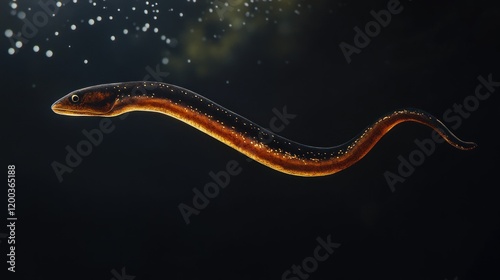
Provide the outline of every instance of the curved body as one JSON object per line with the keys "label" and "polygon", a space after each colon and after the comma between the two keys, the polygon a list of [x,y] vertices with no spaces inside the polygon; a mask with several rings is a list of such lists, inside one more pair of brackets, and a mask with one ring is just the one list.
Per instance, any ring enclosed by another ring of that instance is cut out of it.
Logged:
{"label": "curved body", "polygon": [[364,157],[385,134],[399,123],[410,121],[426,125],[437,131],[447,142],[458,149],[467,150],[476,147],[474,143],[461,141],[439,120],[426,112],[414,109],[405,109],[397,110],[380,118],[374,123],[366,128],[357,136],[343,144],[331,147],[316,147],[304,145],[290,140],[280,136],[198,94],[186,89],[173,85],[155,82],[124,82],[94,86],[74,91],[55,102],[52,106],[53,111],[59,114],[74,116],[91,116],[110,117],[133,111],[148,111],[160,113],[173,117],[194,127],[253,159],[269,167],[284,173],[300,176],[319,176],[330,175],[349,167]]}

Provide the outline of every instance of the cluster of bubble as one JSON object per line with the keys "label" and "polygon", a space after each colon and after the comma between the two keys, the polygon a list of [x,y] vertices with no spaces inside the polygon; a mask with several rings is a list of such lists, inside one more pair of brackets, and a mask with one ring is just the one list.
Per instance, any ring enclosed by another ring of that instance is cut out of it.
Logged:
{"label": "cluster of bubble", "polygon": [[[215,0],[210,2],[212,6],[208,8],[208,14],[217,14],[221,21],[226,20],[232,21],[230,19],[235,17],[242,18],[254,18],[260,15],[264,16],[265,21],[271,21],[274,23],[278,23],[276,16],[273,20],[273,16],[281,13],[286,14],[291,12],[297,15],[301,15],[301,12],[306,6],[302,4],[300,0],[250,0],[246,1],[242,0]],[[240,25],[246,25],[246,21],[242,21]],[[187,0],[188,2],[192,1],[194,4],[197,0]],[[227,26],[233,27],[231,21]],[[200,22],[203,20],[201,17],[197,20]],[[310,4],[306,5],[310,8]]]}
{"label": "cluster of bubble", "polygon": [[[227,50],[229,52],[238,48],[233,47],[245,41],[248,36],[245,30],[253,32],[272,26],[270,30],[276,29],[276,32],[287,34],[293,33],[291,22],[303,21],[308,18],[307,15],[313,10],[311,1],[297,0],[210,0],[207,6],[198,16],[197,21],[198,25],[191,25],[190,35],[188,32],[182,43],[186,45],[194,45],[200,40],[208,45],[201,48],[185,48],[184,56],[189,57],[195,61],[203,60],[208,61],[207,57],[213,58],[214,61],[222,61],[226,57],[231,57],[231,55],[219,50]],[[256,61],[258,66],[264,63],[260,59]],[[187,0],[187,2],[196,3],[196,0]],[[289,64],[289,60],[284,60],[285,64]]]}
{"label": "cluster of bubble", "polygon": [[[52,18],[60,17],[61,11],[59,10],[70,4],[77,5],[90,5],[97,8],[101,8],[101,11],[112,12],[112,15],[106,16],[99,15],[71,23],[67,18],[67,24],[62,25],[62,31],[55,30],[52,34],[53,38],[45,37],[46,42],[67,32],[76,32],[81,25],[94,26],[101,22],[112,21],[119,16],[124,16],[124,20],[129,20],[129,14],[119,13],[126,10],[130,13],[141,13],[150,16],[150,22],[157,21],[160,10],[157,2],[143,1],[131,7],[123,8],[117,8],[116,11],[111,11],[105,0],[100,1],[90,0],[69,0],[57,1],[53,0],[45,2],[40,1],[37,6],[29,6],[22,10],[21,6],[25,4],[16,0],[12,0],[8,4],[10,8],[10,14],[16,17],[24,23],[22,31],[26,31],[26,26],[28,23],[31,31],[36,30],[35,35],[39,29],[44,28]],[[9,40],[11,44],[7,51],[11,56],[15,54],[29,43],[32,45],[33,52],[38,53],[42,51],[41,43],[40,39],[35,36],[24,36],[23,32],[15,32],[11,29],[5,29],[4,34]],[[131,35],[135,29],[136,32],[146,32],[151,31],[156,34],[160,32],[159,28],[153,26],[149,22],[139,25],[132,21],[133,26],[132,30],[125,28],[109,36],[110,41],[116,41],[121,36]],[[177,40],[169,38],[164,34],[158,37],[169,45],[174,45]],[[54,52],[49,46],[45,50],[45,56],[50,58],[54,56]],[[168,63],[168,59],[163,59],[163,63]],[[90,61],[85,58],[84,63],[86,64]],[[67,48],[72,48],[70,43]],[[69,31],[64,29],[69,27]],[[34,41],[38,40],[38,44]],[[183,17],[181,12],[180,17]]]}

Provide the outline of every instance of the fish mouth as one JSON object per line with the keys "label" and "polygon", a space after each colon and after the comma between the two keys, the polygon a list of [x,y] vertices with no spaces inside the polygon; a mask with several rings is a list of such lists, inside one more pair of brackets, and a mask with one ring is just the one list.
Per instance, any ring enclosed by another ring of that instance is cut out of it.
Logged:
{"label": "fish mouth", "polygon": [[115,103],[108,111],[104,112],[100,112],[95,110],[87,109],[77,109],[69,108],[60,101],[62,100],[58,100],[52,104],[51,108],[53,112],[60,115],[71,116],[98,116],[96,117],[103,116],[111,116],[113,115],[109,113],[114,109],[115,105]]}
{"label": "fish mouth", "polygon": [[96,116],[103,115],[106,113],[101,113],[89,110],[76,110],[68,108],[57,101],[51,106],[52,111],[57,114],[61,115],[70,116]]}

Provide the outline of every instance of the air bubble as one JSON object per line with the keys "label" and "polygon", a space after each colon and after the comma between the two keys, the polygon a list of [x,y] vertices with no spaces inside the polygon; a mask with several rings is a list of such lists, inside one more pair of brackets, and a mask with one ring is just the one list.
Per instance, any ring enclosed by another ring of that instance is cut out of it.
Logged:
{"label": "air bubble", "polygon": [[21,11],[17,13],[17,17],[22,20],[24,20],[26,17],[26,13],[22,11]]}
{"label": "air bubble", "polygon": [[11,38],[13,35],[13,31],[10,29],[6,29],[4,33],[7,38]]}

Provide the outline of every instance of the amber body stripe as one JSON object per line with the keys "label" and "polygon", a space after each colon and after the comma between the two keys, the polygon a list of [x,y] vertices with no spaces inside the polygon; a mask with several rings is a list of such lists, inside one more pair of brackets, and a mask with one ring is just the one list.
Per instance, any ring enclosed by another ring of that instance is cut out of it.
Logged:
{"label": "amber body stripe", "polygon": [[196,93],[174,85],[155,82],[124,82],[94,86],[74,91],[55,102],[51,108],[58,114],[74,116],[93,116],[108,117],[115,116],[132,111],[148,111],[162,113],[180,120],[215,138],[251,158],[269,167],[284,173],[300,176],[321,176],[333,174],[352,165],[364,157],[385,134],[399,123],[410,121],[424,124],[437,131],[450,144],[459,149],[466,150],[474,148],[475,144],[471,142],[465,142],[456,137],[443,123],[428,113],[415,109],[405,109],[397,110],[380,118],[374,123],[366,128],[357,136],[343,144],[332,147],[315,147],[301,144],[280,136]]}

